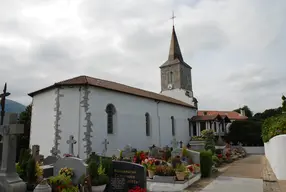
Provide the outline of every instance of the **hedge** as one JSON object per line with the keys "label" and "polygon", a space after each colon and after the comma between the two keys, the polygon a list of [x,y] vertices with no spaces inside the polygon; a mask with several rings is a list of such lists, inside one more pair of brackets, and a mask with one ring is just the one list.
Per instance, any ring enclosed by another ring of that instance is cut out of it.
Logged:
{"label": "hedge", "polygon": [[204,177],[209,177],[211,173],[213,163],[212,158],[212,153],[209,149],[208,151],[204,151],[200,152],[200,160],[201,172],[201,176]]}
{"label": "hedge", "polygon": [[286,114],[282,114],[280,115],[268,118],[265,120],[262,126],[262,138],[264,143],[268,142],[270,139],[278,135],[285,134],[286,134]]}

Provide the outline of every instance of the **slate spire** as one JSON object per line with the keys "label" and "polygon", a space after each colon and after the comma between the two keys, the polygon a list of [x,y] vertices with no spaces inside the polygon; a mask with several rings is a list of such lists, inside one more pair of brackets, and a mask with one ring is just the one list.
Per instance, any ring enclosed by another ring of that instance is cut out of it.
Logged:
{"label": "slate spire", "polygon": [[177,59],[179,59],[182,63],[183,61],[183,59],[179,44],[175,29],[174,24],[173,27],[171,39],[169,53],[168,60],[171,61]]}

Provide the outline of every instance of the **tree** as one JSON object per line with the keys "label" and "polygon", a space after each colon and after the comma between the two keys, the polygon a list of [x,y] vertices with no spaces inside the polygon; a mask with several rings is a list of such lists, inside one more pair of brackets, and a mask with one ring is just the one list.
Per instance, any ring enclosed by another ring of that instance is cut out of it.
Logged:
{"label": "tree", "polygon": [[228,142],[232,142],[236,144],[239,142],[240,142],[246,145],[260,145],[262,146],[263,144],[261,136],[261,129],[262,125],[261,121],[250,120],[248,119],[249,120],[237,121],[233,122],[230,127],[229,129],[229,133],[225,137]]}
{"label": "tree", "polygon": [[31,104],[27,106],[25,110],[26,111],[23,111],[20,115],[19,122],[23,124],[31,124],[31,116],[32,108],[32,104]]}
{"label": "tree", "polygon": [[282,114],[282,107],[277,107],[279,108],[270,109],[266,109],[264,112],[260,113],[256,113],[253,117],[253,119],[260,120],[262,121],[270,117],[276,116]]}
{"label": "tree", "polygon": [[32,104],[31,104],[26,107],[25,111],[23,111],[20,115],[19,119],[19,123],[24,124],[24,134],[19,135],[18,137],[17,148],[16,161],[18,161],[20,154],[21,149],[29,149],[30,139],[30,134],[31,120]]}
{"label": "tree", "polygon": [[245,111],[245,116],[248,116],[246,117],[251,118],[253,115],[253,113],[248,106],[244,105],[246,106],[244,106],[241,108],[236,109],[233,111],[240,113],[241,111],[241,109]]}

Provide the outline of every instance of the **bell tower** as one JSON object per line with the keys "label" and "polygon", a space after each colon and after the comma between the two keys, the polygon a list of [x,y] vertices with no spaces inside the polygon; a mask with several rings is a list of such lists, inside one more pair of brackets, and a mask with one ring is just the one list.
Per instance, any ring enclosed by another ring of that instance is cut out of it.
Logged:
{"label": "bell tower", "polygon": [[193,96],[192,77],[191,72],[192,68],[184,61],[179,44],[174,25],[173,25],[170,45],[168,59],[164,64],[160,66],[161,74],[161,94],[174,98],[195,106],[197,101]]}

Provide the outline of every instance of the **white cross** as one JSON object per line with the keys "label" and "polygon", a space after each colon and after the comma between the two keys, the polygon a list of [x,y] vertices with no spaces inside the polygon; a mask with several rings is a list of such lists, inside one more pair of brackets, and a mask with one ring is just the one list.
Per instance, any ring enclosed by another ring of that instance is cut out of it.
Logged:
{"label": "white cross", "polygon": [[178,141],[177,143],[175,136],[171,142],[173,149],[177,148],[178,144]]}
{"label": "white cross", "polygon": [[174,14],[174,10],[172,13],[172,17],[170,19],[174,20],[173,21],[173,27],[174,25],[174,21],[176,17]]}
{"label": "white cross", "polygon": [[13,117],[11,116],[10,120],[9,125],[0,125],[0,133],[2,136],[3,145],[2,146],[2,157],[1,170],[0,172],[12,173],[16,173],[16,169],[15,165],[16,159],[16,146],[17,140],[16,142],[17,136],[15,135],[23,134],[24,132],[24,125],[22,124],[13,124],[11,123],[15,123]]}
{"label": "white cross", "polygon": [[50,151],[53,156],[57,156],[59,152],[59,150],[54,147],[50,150]]}
{"label": "white cross", "polygon": [[106,139],[101,143],[104,144],[104,149],[103,154],[104,156],[107,151],[107,146],[109,143],[110,142]]}
{"label": "white cross", "polygon": [[73,145],[77,143],[77,142],[78,141],[74,140],[74,136],[70,135],[69,140],[67,140],[67,144],[69,144],[69,154],[74,155]]}

